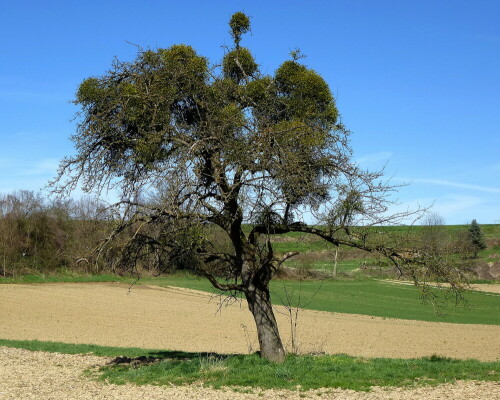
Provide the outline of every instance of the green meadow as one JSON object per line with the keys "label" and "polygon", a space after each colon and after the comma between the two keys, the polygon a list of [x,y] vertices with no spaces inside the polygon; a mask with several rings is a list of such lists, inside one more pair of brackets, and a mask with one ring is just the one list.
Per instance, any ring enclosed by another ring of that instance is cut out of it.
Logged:
{"label": "green meadow", "polygon": [[37,351],[56,352],[70,354],[92,354],[97,356],[129,358],[128,362],[116,362],[85,372],[88,377],[109,383],[119,384],[132,383],[139,385],[149,384],[169,386],[173,385],[202,384],[213,388],[232,387],[234,391],[252,392],[256,389],[278,389],[301,390],[339,388],[361,391],[367,391],[373,386],[382,386],[411,387],[453,382],[458,380],[500,381],[500,361],[492,362],[482,362],[475,360],[457,360],[435,356],[413,359],[397,359],[353,357],[345,355],[332,355],[306,356],[288,355],[284,363],[276,364],[261,358],[257,354],[243,355],[184,352],[156,349],[124,348],[51,342],[0,340],[0,345]]}

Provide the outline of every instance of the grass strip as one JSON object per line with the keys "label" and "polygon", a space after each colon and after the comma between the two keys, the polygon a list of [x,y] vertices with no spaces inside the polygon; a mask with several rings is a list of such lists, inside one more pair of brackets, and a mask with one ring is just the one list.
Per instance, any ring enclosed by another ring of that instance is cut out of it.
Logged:
{"label": "grass strip", "polygon": [[[404,386],[433,385],[460,380],[500,381],[500,361],[492,362],[482,362],[475,360],[457,360],[435,356],[418,359],[407,359],[363,358],[344,355],[288,355],[284,364],[275,364],[260,358],[257,354],[245,355],[229,355],[129,348],[124,348],[32,341],[0,340],[0,345],[33,350],[65,353],[70,354],[89,353],[99,356],[149,357],[148,363],[143,365],[139,363],[109,365],[100,368],[99,372],[91,375],[100,380],[117,384],[133,383],[139,385],[151,384],[158,385],[184,385],[196,382],[216,388],[227,387],[247,387],[265,389],[275,389],[304,390],[324,388],[338,388],[362,391],[367,391],[373,386]],[[156,361],[151,363],[151,357]]]}
{"label": "grass strip", "polygon": [[87,354],[104,357],[116,357],[120,356],[133,357],[148,355],[152,356],[158,354],[161,350],[156,350],[136,348],[111,347],[88,344],[71,344],[59,342],[51,342],[32,340],[16,340],[0,339],[0,346],[24,349],[32,351],[39,351],[69,354]]}
{"label": "grass strip", "polygon": [[134,280],[129,277],[124,277],[111,274],[78,274],[64,271],[62,272],[51,274],[31,274],[12,277],[0,277],[0,284],[21,284],[44,283],[77,283],[100,282],[131,282]]}
{"label": "grass strip", "polygon": [[474,360],[454,360],[435,356],[426,358],[405,360],[401,359],[371,359],[351,357],[346,355],[299,356],[289,355],[283,364],[274,364],[262,359],[257,355],[244,355],[222,356],[212,355],[186,360],[166,360],[153,364],[141,366],[108,366],[101,369],[100,379],[113,383],[121,384],[126,383],[167,385],[171,383],[178,385],[200,382],[215,388],[226,387],[248,387],[266,389],[286,389],[293,390],[298,388],[305,390],[324,388],[338,388],[365,391],[374,386],[413,386],[421,384],[437,384],[459,380],[500,380],[500,362],[481,362]]}

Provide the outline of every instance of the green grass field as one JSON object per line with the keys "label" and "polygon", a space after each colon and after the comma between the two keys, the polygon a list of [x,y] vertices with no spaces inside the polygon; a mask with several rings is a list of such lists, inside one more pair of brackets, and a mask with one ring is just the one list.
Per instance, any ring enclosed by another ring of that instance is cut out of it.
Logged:
{"label": "green grass field", "polygon": [[273,364],[255,355],[236,355],[227,357],[215,355],[211,356],[201,356],[190,361],[167,361],[137,368],[115,366],[102,369],[99,379],[112,383],[121,384],[127,383],[168,385],[172,384],[181,385],[202,382],[206,385],[216,388],[227,387],[248,387],[266,389],[282,389],[297,390],[297,386],[302,390],[325,388],[338,388],[365,391],[374,386],[411,386],[452,382],[458,379],[469,380],[489,380],[496,381],[500,379],[500,362],[480,362],[472,360],[459,361],[434,357],[410,360],[392,359],[373,359],[357,358],[344,355],[302,356],[289,355],[283,364]]}
{"label": "green grass field", "polygon": [[12,283],[19,284],[46,283],[56,283],[99,282],[124,282],[129,283],[133,282],[133,279],[111,274],[101,274],[95,275],[74,273],[70,271],[61,271],[53,275],[42,274],[38,275],[32,274],[13,277],[0,277],[0,284],[8,284]]}
{"label": "green grass field", "polygon": [[[286,262],[286,266],[290,268],[323,271],[328,273],[332,273],[334,269],[334,263],[332,260],[314,261],[306,263],[300,260],[296,260],[292,259]],[[337,273],[348,273],[353,271],[361,267],[364,263],[368,263],[372,265],[376,262],[374,259],[366,258],[361,259],[343,260],[337,262]]]}
{"label": "green grass field", "polygon": [[[280,252],[297,251],[305,252],[316,251],[326,251],[332,249],[332,245],[317,237],[297,232],[292,232],[283,235],[275,236],[273,245],[275,249]],[[389,226],[387,227],[373,227],[374,232],[403,235],[409,232],[413,234],[418,234],[426,228],[422,226]],[[500,239],[500,224],[486,224],[480,226],[485,239]],[[467,231],[468,225],[445,225],[443,226],[446,237],[454,237],[461,232]],[[500,249],[498,244],[496,250]]]}
{"label": "green grass field", "polygon": [[163,385],[182,385],[196,383],[216,388],[229,387],[237,388],[285,389],[296,390],[299,384],[301,390],[324,388],[339,388],[363,391],[368,390],[373,386],[407,386],[432,385],[459,380],[475,380],[496,381],[500,380],[500,362],[481,362],[474,360],[456,360],[433,356],[419,359],[373,359],[336,355],[306,356],[288,355],[283,364],[274,364],[255,355],[232,355],[184,352],[152,349],[124,348],[32,341],[0,340],[0,345],[37,351],[56,352],[70,354],[89,354],[112,357],[148,357],[156,362],[142,365],[118,364],[101,367],[98,371],[88,371],[88,375],[95,379],[116,384],[132,383],[140,385],[146,384]]}

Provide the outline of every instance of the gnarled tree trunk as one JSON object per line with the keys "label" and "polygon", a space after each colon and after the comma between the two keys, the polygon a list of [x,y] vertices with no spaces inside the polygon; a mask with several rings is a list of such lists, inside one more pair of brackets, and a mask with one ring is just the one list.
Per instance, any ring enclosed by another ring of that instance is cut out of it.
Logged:
{"label": "gnarled tree trunk", "polygon": [[283,362],[285,358],[285,351],[280,337],[276,320],[272,307],[268,285],[264,285],[264,287],[258,287],[251,285],[245,292],[249,308],[254,318],[256,324],[260,349],[260,355],[268,360],[279,363]]}

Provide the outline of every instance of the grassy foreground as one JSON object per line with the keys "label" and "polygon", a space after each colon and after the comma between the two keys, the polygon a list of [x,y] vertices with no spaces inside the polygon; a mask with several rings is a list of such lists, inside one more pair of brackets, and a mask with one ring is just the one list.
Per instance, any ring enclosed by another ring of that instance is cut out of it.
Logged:
{"label": "grassy foreground", "polygon": [[339,388],[355,390],[369,390],[371,386],[412,386],[426,384],[437,384],[459,380],[477,380],[500,381],[500,362],[481,362],[474,360],[456,360],[434,356],[418,359],[371,359],[337,355],[301,356],[289,355],[283,364],[274,364],[262,359],[257,355],[228,355],[128,348],[105,347],[90,345],[77,345],[47,342],[0,340],[0,346],[6,346],[41,351],[57,352],[70,354],[89,353],[100,356],[153,357],[155,361],[148,364],[121,364],[104,366],[92,376],[97,379],[111,383],[122,384],[126,383],[164,385],[182,385],[202,382],[206,385],[216,388],[225,387],[246,387],[266,389],[298,389],[305,390],[323,388]]}

